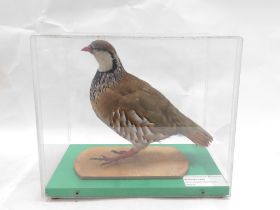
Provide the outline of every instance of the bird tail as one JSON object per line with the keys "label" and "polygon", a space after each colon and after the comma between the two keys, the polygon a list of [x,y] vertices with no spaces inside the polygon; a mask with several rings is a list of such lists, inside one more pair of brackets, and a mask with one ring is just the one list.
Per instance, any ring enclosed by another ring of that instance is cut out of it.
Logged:
{"label": "bird tail", "polygon": [[209,146],[213,140],[213,138],[208,132],[198,125],[194,123],[192,124],[194,125],[181,128],[181,134],[185,136],[191,140],[193,142],[198,145],[205,147]]}

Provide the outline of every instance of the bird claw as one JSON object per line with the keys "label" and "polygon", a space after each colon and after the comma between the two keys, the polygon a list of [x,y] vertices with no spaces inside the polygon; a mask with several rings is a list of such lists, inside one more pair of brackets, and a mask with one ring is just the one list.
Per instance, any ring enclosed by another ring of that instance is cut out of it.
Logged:
{"label": "bird claw", "polygon": [[122,151],[112,150],[111,150],[112,153],[119,154],[124,154],[128,151],[120,150]]}
{"label": "bird claw", "polygon": [[119,162],[119,160],[125,159],[132,156],[138,152],[136,151],[135,153],[135,150],[131,149],[127,151],[121,151],[111,150],[112,153],[118,154],[117,156],[113,157],[108,157],[104,155],[102,155],[99,157],[95,157],[91,158],[91,160],[95,160],[102,161],[101,166],[107,165],[111,165],[115,164]]}
{"label": "bird claw", "polygon": [[106,165],[115,164],[119,161],[113,158],[108,157],[104,155],[100,155],[102,156],[98,158],[99,157],[91,158],[91,160],[105,161],[99,165],[103,166]]}

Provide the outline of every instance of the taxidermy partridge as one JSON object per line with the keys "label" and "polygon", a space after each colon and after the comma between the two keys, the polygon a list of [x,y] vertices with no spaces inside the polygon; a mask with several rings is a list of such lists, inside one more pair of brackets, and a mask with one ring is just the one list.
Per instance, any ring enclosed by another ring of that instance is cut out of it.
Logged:
{"label": "taxidermy partridge", "polygon": [[163,95],[149,84],[126,71],[125,70],[114,48],[109,42],[102,40],[97,40],[92,42],[89,46],[84,47],[82,50],[90,53],[94,56],[98,63],[99,67],[92,81],[90,91],[90,99],[92,107],[97,116],[101,120],[118,134],[133,144],[133,147],[127,151],[111,151],[116,154],[111,157],[103,156],[92,159],[103,161],[103,164],[115,163],[119,160],[133,156],[141,150],[147,147],[150,143],[159,141],[174,135],[182,135],[188,138],[196,144],[202,146],[208,146],[212,141],[212,136],[205,130],[182,113]]}

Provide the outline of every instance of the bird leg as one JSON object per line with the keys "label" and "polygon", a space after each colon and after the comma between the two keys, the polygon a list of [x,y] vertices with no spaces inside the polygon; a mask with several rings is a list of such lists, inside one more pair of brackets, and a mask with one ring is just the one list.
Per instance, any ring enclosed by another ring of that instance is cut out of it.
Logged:
{"label": "bird leg", "polygon": [[101,165],[115,164],[116,163],[120,160],[128,158],[136,154],[141,150],[138,149],[132,148],[127,151],[120,151],[112,150],[113,153],[118,154],[117,156],[113,157],[108,157],[104,155],[100,155],[102,156],[98,158],[90,158],[93,160],[103,161],[103,163]]}

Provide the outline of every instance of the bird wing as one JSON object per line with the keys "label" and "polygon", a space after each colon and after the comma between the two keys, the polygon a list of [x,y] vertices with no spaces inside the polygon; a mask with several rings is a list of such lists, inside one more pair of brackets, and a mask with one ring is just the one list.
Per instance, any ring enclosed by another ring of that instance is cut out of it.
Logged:
{"label": "bird wing", "polygon": [[119,88],[114,88],[113,91],[116,91],[118,96],[118,101],[112,110],[111,115],[109,118],[109,124],[116,132],[125,138],[132,141],[138,141],[150,143],[156,141],[166,138],[173,134],[176,130],[175,125],[176,119],[169,119],[176,116],[176,108],[172,109],[172,105],[162,94],[145,82],[131,75],[128,81],[133,82],[133,85],[129,84],[120,84]]}
{"label": "bird wing", "polygon": [[121,101],[119,99],[119,106],[129,108],[127,109],[132,109],[136,110],[139,115],[144,117],[155,124],[156,127],[165,127],[180,126],[184,126],[184,115],[161,93],[146,82],[130,74],[131,79],[126,80],[131,81],[132,85],[130,84],[124,84],[128,87],[120,89],[124,89],[129,90],[125,93],[122,93]]}
{"label": "bird wing", "polygon": [[112,108],[110,108],[109,125],[120,135],[134,143],[142,142],[143,143],[149,143],[163,139],[176,134],[182,134],[187,137],[195,143],[204,146],[208,146],[212,140],[211,135],[207,133],[204,129],[180,112],[167,98],[149,84],[128,73],[128,78],[123,80],[117,87],[111,89],[112,93],[108,99],[112,101],[115,99],[114,103],[105,103]]}

